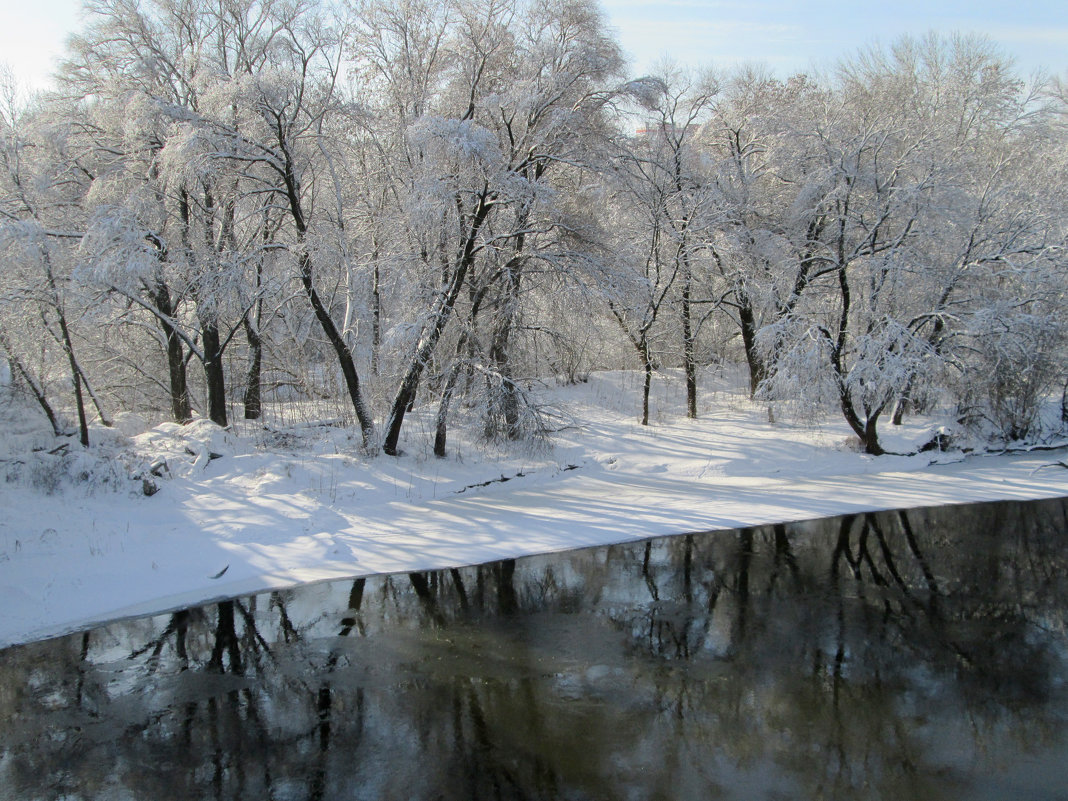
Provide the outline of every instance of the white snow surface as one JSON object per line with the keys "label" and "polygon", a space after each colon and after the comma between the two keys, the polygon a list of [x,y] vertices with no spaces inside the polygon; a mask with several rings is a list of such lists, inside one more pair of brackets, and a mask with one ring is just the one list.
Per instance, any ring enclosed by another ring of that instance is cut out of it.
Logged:
{"label": "white snow surface", "polygon": [[[948,453],[871,457],[857,451],[845,425],[831,415],[819,420],[769,422],[765,405],[748,402],[739,375],[708,379],[702,390],[700,420],[683,417],[683,389],[677,375],[658,375],[654,388],[652,426],[638,425],[640,376],[632,373],[594,373],[585,384],[545,389],[559,429],[549,445],[534,449],[480,444],[471,438],[451,440],[447,458],[432,456],[428,418],[412,415],[401,458],[363,455],[354,429],[308,423],[275,431],[242,422],[225,431],[201,419],[185,427],[167,423],[151,426],[131,415],[121,416],[112,429],[93,428],[93,447],[84,452],[75,440],[56,440],[31,411],[8,405],[0,443],[0,647],[58,635],[114,619],[165,611],[215,599],[322,580],[370,574],[433,569],[656,536],[800,520],[861,511],[1009,499],[1034,499],[1068,495],[1067,449],[992,455]],[[890,431],[886,446],[904,452],[929,439],[937,420],[920,420]],[[146,497],[140,475],[147,475],[160,490]],[[146,472],[155,464],[161,478]]]}

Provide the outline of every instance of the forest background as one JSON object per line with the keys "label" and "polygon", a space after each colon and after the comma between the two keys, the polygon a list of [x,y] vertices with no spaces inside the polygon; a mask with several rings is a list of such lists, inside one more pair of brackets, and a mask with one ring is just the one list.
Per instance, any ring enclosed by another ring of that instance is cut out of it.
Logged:
{"label": "forest background", "polygon": [[646,386],[636,415],[649,424],[648,388],[659,369],[681,371],[689,417],[699,416],[699,372],[744,363],[750,392],[773,416],[839,413],[868,454],[884,453],[884,430],[911,415],[938,413],[945,424],[934,445],[965,437],[997,445],[1041,441],[1062,432],[1068,418],[1068,373],[1062,305],[1065,289],[1066,90],[1059,80],[1016,74],[1009,59],[982,37],[932,35],[860,51],[831,71],[778,78],[755,66],[697,73],[666,65],[657,76],[631,77],[597,5],[573,0],[355,3],[105,0],[89,4],[85,27],[71,40],[56,89],[27,98],[8,80],[0,120],[0,340],[8,398],[28,397],[58,436],[73,432],[88,447],[91,423],[130,413],[184,423],[199,415],[225,427],[237,416],[274,428],[298,418],[325,421],[357,431],[354,450],[397,455],[410,412],[430,414],[433,453],[445,456],[452,426],[491,442],[540,441],[555,429],[538,393],[549,385],[582,381],[597,369],[638,368]]}

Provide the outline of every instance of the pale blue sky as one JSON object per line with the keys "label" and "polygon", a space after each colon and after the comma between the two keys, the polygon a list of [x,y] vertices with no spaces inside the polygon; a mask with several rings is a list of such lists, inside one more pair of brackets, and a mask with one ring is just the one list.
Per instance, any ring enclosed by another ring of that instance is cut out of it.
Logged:
{"label": "pale blue sky", "polygon": [[967,2],[904,0],[897,2],[843,2],[839,0],[664,0],[655,4],[638,0],[601,0],[637,71],[645,71],[664,54],[680,63],[725,66],[747,61],[762,62],[781,75],[815,66],[827,66],[872,42],[888,44],[904,34],[921,35],[931,30],[942,33],[967,32],[987,35],[1015,59],[1018,69],[1026,74],[1039,67],[1058,74],[1068,70],[1068,4],[1064,0],[1037,2],[1033,0],[974,0]]}
{"label": "pale blue sky", "polygon": [[[781,75],[813,66],[825,66],[871,42],[889,43],[903,33],[922,34],[929,30],[972,32],[986,34],[1016,59],[1019,70],[1025,74],[1040,66],[1060,75],[1068,71],[1068,4],[1063,0],[976,0],[964,2],[906,0],[894,3],[846,2],[839,0],[661,0],[655,3],[638,0],[602,0],[602,4],[637,72],[648,71],[662,54],[682,64],[727,66],[746,61],[762,62]],[[68,34],[79,25],[80,0],[0,0],[0,61],[8,63],[25,82],[40,86],[47,78]]]}

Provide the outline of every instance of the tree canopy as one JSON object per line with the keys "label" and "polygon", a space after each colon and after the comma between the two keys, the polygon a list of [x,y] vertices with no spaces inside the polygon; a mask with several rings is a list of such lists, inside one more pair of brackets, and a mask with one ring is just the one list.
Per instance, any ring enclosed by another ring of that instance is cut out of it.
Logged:
{"label": "tree canopy", "polygon": [[[632,77],[597,5],[589,0],[357,0],[338,6],[308,0],[90,0],[84,29],[73,37],[55,89],[21,102],[9,87],[0,114],[0,344],[14,387],[29,394],[61,434],[73,413],[84,445],[90,418],[130,409],[184,422],[200,414],[225,427],[236,414],[270,425],[279,407],[298,405],[356,428],[364,450],[398,454],[407,413],[430,410],[435,454],[446,455],[449,425],[470,427],[487,438],[527,439],[547,433],[536,387],[609,367],[630,367],[683,371],[690,417],[699,416],[697,371],[730,361],[747,365],[753,397],[781,409],[836,408],[870,454],[884,452],[879,429],[913,413],[941,410],[951,425],[1001,442],[1034,439],[1068,423],[1065,322],[1068,102],[1061,82],[1019,78],[1008,59],[985,39],[930,34],[860,51],[829,74],[777,78],[757,68],[695,72],[667,65],[654,76]],[[1042,414],[1059,399],[1060,418]]]}

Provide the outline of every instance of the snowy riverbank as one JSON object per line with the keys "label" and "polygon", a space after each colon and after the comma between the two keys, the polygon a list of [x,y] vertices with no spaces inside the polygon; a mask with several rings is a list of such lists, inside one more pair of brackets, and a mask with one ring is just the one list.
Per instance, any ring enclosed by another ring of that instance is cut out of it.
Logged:
{"label": "snowy riverbank", "polygon": [[[201,420],[185,428],[167,424],[148,428],[128,417],[112,431],[95,430],[96,445],[88,455],[58,443],[27,418],[4,421],[7,434],[0,443],[0,572],[0,646],[60,634],[101,621],[184,606],[211,599],[310,581],[373,573],[430,569],[658,535],[805,519],[849,512],[989,500],[1068,496],[1067,450],[970,457],[957,453],[872,457],[852,449],[845,425],[832,417],[817,424],[768,423],[764,407],[747,401],[735,382],[709,382],[702,396],[702,419],[692,422],[681,416],[681,386],[660,377],[654,391],[654,424],[646,429],[636,423],[639,377],[631,374],[596,374],[588,383],[553,391],[562,424],[552,447],[504,454],[461,440],[442,461],[429,454],[429,434],[412,424],[405,457],[362,457],[345,429],[308,425],[266,431],[247,426],[232,434]],[[903,451],[930,437],[932,421],[903,426],[887,444]],[[150,498],[143,493],[142,473],[159,488]]]}

